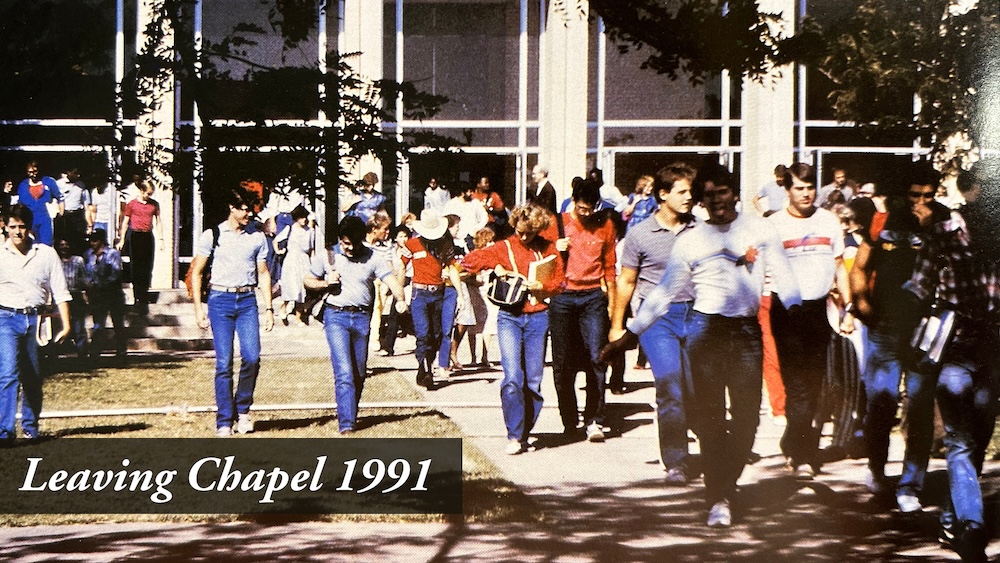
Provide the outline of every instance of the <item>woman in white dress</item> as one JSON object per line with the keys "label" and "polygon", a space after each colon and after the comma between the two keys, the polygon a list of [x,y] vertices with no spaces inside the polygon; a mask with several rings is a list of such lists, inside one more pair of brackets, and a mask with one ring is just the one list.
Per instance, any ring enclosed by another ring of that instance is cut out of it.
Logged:
{"label": "woman in white dress", "polygon": [[293,222],[278,233],[275,239],[276,252],[284,255],[282,262],[280,285],[280,298],[283,302],[279,309],[278,318],[287,326],[288,318],[295,310],[296,306],[304,302],[306,295],[303,279],[309,271],[311,259],[314,249],[314,234],[308,225],[309,212],[305,207],[300,205],[291,212]]}

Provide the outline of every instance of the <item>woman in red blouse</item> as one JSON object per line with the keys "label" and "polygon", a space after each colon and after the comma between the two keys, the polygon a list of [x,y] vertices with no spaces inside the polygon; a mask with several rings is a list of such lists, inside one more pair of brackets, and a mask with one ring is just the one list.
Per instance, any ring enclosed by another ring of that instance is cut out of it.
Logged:
{"label": "woman in red blouse", "polygon": [[[407,241],[401,256],[404,266],[413,262],[412,293],[410,308],[417,342],[415,353],[418,363],[417,384],[432,390],[435,355],[438,361],[438,372],[444,374],[448,371],[450,356],[450,331],[457,305],[459,280],[456,268],[450,267],[455,264],[454,243],[448,231],[448,221],[433,210],[428,209],[421,212],[421,219],[412,224],[414,232],[420,235]],[[443,275],[448,275],[452,286],[445,287]]]}
{"label": "woman in red blouse", "polygon": [[532,262],[551,257],[556,262],[551,275],[547,280],[528,280],[527,285],[530,297],[518,305],[501,307],[498,314],[497,331],[504,377],[501,387],[501,400],[508,438],[506,453],[513,455],[530,450],[528,438],[542,407],[541,384],[544,364],[545,338],[548,328],[547,306],[544,299],[561,291],[564,284],[563,264],[553,242],[537,235],[549,226],[551,215],[544,209],[530,205],[516,207],[510,215],[510,223],[515,232],[512,236],[491,246],[470,252],[462,262],[462,267],[473,273],[492,268],[499,276],[512,271],[526,276]]}
{"label": "woman in red blouse", "polygon": [[[153,230],[156,227],[156,235],[162,250],[163,244],[162,225],[160,221],[158,203],[151,198],[154,188],[147,180],[139,184],[140,191],[139,196],[125,205],[122,232],[128,233],[132,284],[137,310],[144,315],[147,310],[148,294],[153,269],[155,248]],[[122,237],[117,244],[118,250],[122,249],[125,243],[125,237]]]}

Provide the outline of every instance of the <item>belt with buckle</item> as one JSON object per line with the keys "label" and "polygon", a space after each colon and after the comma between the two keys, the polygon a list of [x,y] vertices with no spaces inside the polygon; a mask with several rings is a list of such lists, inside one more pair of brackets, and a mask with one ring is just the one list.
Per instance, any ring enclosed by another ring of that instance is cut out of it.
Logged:
{"label": "belt with buckle", "polygon": [[367,313],[369,311],[369,307],[363,306],[356,306],[352,305],[346,306],[341,306],[329,304],[330,307],[335,310],[340,311],[356,313],[363,312]]}
{"label": "belt with buckle", "polygon": [[0,310],[12,312],[16,314],[31,315],[37,315],[41,311],[41,307],[14,308],[0,305]]}
{"label": "belt with buckle", "polygon": [[423,284],[414,282],[411,284],[414,289],[429,291],[432,292],[437,292],[442,290],[444,286],[441,284]]}
{"label": "belt with buckle", "polygon": [[220,286],[212,284],[210,287],[211,290],[216,291],[228,293],[248,293],[253,292],[256,288],[256,286],[250,286],[230,287]]}

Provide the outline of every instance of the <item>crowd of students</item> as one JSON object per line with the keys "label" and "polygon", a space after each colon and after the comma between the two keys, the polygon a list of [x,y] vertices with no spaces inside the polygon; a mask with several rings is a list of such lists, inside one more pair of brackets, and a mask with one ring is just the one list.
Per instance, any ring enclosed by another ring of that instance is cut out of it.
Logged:
{"label": "crowd of students", "polygon": [[[533,450],[532,431],[543,403],[541,390],[547,343],[551,339],[552,373],[564,433],[594,442],[606,440],[605,392],[624,392],[624,351],[639,344],[655,383],[659,448],[667,485],[687,485],[697,474],[688,451],[687,430],[698,436],[710,527],[730,527],[739,476],[751,457],[769,352],[781,375],[765,383],[774,414],[787,420],[781,443],[791,477],[806,480],[822,477],[821,432],[829,417],[820,407],[820,396],[831,374],[861,391],[843,398],[869,466],[867,485],[874,495],[893,494],[901,512],[918,511],[931,446],[935,401],[941,413],[951,486],[940,533],[965,559],[982,559],[987,536],[978,479],[996,415],[998,380],[997,224],[983,193],[987,183],[977,167],[957,177],[963,202],[952,209],[937,201],[942,178],[929,164],[916,163],[876,186],[852,184],[839,169],[832,184],[818,189],[809,165],[776,166],[775,177],[744,206],[731,173],[719,165],[693,167],[680,161],[640,178],[629,197],[605,183],[599,169],[575,180],[560,213],[545,167],[535,166],[527,203],[509,210],[484,176],[451,194],[434,179],[429,180],[423,211],[392,227],[375,174],[366,174],[354,197],[346,197],[333,245],[318,250],[303,196],[278,186],[266,201],[245,187],[226,192],[227,218],[200,235],[191,267],[194,296],[207,284],[207,302],[195,299],[196,322],[212,329],[216,355],[217,435],[253,432],[250,409],[260,364],[260,332],[295,317],[321,319],[330,349],[340,432],[355,431],[373,326],[382,355],[392,355],[401,330],[415,334],[416,383],[430,389],[464,367],[457,359],[461,339],[468,338],[472,365],[490,368],[484,341],[478,363],[476,335],[496,335],[500,355],[502,412],[511,456]],[[59,185],[32,164],[13,201],[4,202],[7,239],[0,257],[2,438],[12,439],[18,383],[24,386],[23,432],[36,437],[40,395],[37,361],[38,311],[52,300],[63,323],[54,340],[73,339],[80,354],[86,354],[85,300],[99,329],[112,316],[119,354],[125,354],[120,249],[130,243],[137,304],[149,288],[139,256],[152,258],[157,210],[150,184],[138,182],[136,198],[126,203],[84,189],[71,169]],[[885,475],[888,439],[904,389],[907,413],[903,474],[893,487]],[[831,348],[852,349],[852,361],[830,363]],[[574,382],[583,371],[587,398],[581,411]],[[242,360],[238,378],[232,370],[236,334]],[[110,202],[114,210],[102,213],[97,200]]]}

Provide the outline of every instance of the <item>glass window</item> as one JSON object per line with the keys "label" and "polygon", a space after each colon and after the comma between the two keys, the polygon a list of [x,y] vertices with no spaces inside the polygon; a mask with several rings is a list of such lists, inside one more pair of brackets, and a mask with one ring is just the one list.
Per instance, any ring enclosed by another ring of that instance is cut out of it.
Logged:
{"label": "glass window", "polygon": [[420,89],[435,94],[448,96],[450,100],[437,117],[441,119],[471,120],[494,119],[517,119],[519,87],[518,78],[518,58],[520,23],[519,0],[488,0],[457,2],[427,2],[408,0],[404,3],[403,25],[404,39],[404,80],[412,82]]}
{"label": "glass window", "polygon": [[34,118],[102,118],[110,120],[114,117],[114,64],[116,16],[114,3],[97,0],[55,0],[47,2],[32,0],[10,0],[0,4],[0,20],[4,24],[3,50],[0,59],[0,119]]}
{"label": "glass window", "polygon": [[684,162],[696,168],[700,167],[709,160],[713,162],[718,162],[718,155],[701,155],[693,153],[620,153],[615,156],[615,170],[614,185],[625,194],[631,193],[634,189],[637,179],[641,176],[655,174],[660,168],[676,162]]}
{"label": "glass window", "polygon": [[605,87],[606,119],[692,119],[719,118],[721,114],[721,82],[716,76],[699,85],[692,85],[686,76],[682,75],[676,80],[671,80],[668,76],[640,67],[650,53],[648,49],[635,50],[631,48],[625,53],[620,53],[616,44],[609,40],[606,52],[606,82]]}
{"label": "glass window", "polygon": [[[311,118],[316,116],[318,98],[317,89],[318,40],[317,27],[318,9],[315,2],[283,4],[295,7],[283,14],[264,3],[241,0],[216,0],[203,5],[203,27],[206,88],[201,111],[204,118],[258,119]],[[234,56],[214,55],[228,43]],[[275,25],[287,30],[293,38],[288,43],[281,32],[275,30]],[[242,31],[251,26],[259,32]],[[336,37],[333,29],[328,31],[328,36]],[[239,42],[239,37],[246,38],[250,43]],[[287,22],[283,27],[277,22]]]}

